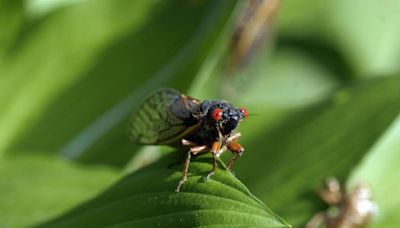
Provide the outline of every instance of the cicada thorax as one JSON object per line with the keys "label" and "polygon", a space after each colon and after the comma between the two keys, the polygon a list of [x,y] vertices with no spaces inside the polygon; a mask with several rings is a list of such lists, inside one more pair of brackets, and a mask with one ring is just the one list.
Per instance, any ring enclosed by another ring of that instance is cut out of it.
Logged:
{"label": "cicada thorax", "polygon": [[197,145],[204,145],[211,146],[212,143],[219,140],[219,135],[216,126],[211,126],[207,123],[203,121],[202,121],[198,129],[191,134],[188,135],[184,138],[196,144]]}
{"label": "cicada thorax", "polygon": [[190,140],[195,143],[199,145],[206,145],[210,146],[211,145],[213,141],[218,140],[219,134],[217,128],[217,124],[216,122],[211,120],[210,117],[211,108],[212,108],[215,101],[204,100],[199,106],[200,108],[199,114],[198,112],[197,117],[198,118],[200,122],[200,126],[197,130],[197,131],[190,135],[188,135],[188,140]]}

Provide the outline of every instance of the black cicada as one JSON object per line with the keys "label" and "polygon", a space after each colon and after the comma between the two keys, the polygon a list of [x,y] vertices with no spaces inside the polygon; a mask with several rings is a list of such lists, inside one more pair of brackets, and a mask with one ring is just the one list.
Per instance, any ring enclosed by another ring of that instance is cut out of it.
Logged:
{"label": "black cicada", "polygon": [[182,94],[175,90],[171,89],[160,89],[150,95],[140,107],[134,113],[129,124],[129,130],[130,138],[133,142],[138,144],[159,145],[168,145],[181,149],[179,150],[187,149],[187,156],[183,171],[183,175],[176,188],[176,192],[179,192],[180,188],[187,179],[187,174],[191,157],[200,153],[211,151],[213,156],[213,167],[207,178],[211,177],[216,170],[217,166],[216,159],[220,154],[228,149],[235,155],[227,164],[228,169],[231,170],[233,164],[236,159],[241,156],[244,151],[242,146],[237,141],[240,136],[235,130],[242,119],[247,117],[248,114],[245,108],[236,108],[228,102],[219,100],[209,100],[201,101]]}

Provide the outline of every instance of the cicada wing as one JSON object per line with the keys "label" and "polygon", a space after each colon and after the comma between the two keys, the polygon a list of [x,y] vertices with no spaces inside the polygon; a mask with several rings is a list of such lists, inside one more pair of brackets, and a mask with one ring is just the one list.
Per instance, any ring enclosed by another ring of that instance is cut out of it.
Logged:
{"label": "cicada wing", "polygon": [[197,100],[189,99],[177,91],[172,89],[160,89],[151,94],[145,101],[133,114],[129,123],[128,130],[132,141],[137,144],[172,144],[179,139],[179,137],[189,131],[197,123],[193,118],[193,113],[197,112],[198,105],[196,104]]}

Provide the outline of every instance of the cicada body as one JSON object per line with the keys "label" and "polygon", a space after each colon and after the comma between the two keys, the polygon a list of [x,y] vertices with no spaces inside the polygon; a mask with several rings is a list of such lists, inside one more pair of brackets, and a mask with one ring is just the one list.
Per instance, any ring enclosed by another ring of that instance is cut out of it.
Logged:
{"label": "cicada body", "polygon": [[222,153],[228,149],[235,155],[228,163],[228,169],[231,169],[234,161],[241,156],[244,150],[237,141],[240,136],[236,129],[239,124],[248,114],[244,108],[236,108],[231,104],[225,101],[219,100],[209,100],[201,101],[182,94],[175,90],[171,89],[160,89],[149,96],[145,101],[134,113],[128,127],[130,138],[134,143],[152,145],[169,145],[187,151],[187,156],[182,177],[176,189],[177,193],[186,180],[191,156],[204,152],[212,151],[213,159],[213,168],[207,178],[213,175],[216,169],[216,159]]}

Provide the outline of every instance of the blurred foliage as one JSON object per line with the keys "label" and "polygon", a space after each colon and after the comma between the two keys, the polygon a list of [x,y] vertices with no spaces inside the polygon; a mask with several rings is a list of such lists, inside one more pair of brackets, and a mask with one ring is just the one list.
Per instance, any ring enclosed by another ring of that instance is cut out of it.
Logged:
{"label": "blurred foliage", "polygon": [[[114,224],[150,226],[159,223],[174,227],[200,225],[217,227],[248,226],[286,226],[284,222],[266,207],[263,202],[290,224],[300,226],[324,207],[314,192],[325,177],[333,175],[350,186],[362,180],[367,181],[372,188],[378,208],[372,227],[398,227],[400,209],[397,165],[400,161],[398,150],[400,97],[400,44],[400,1],[347,0],[329,1],[292,0],[282,1],[275,20],[268,24],[265,41],[252,50],[253,59],[237,72],[228,71],[231,34],[244,2],[200,0],[151,1],[63,0],[56,1],[36,0],[23,1],[0,0],[0,195],[0,226],[17,227],[42,223],[58,216],[50,225],[94,226],[100,224]],[[247,106],[251,114],[241,125],[242,141],[247,153],[236,163],[235,174],[246,186],[221,169],[209,183],[198,182],[210,167],[207,155],[196,159],[190,169],[189,182],[178,195],[172,191],[179,177],[180,165],[167,168],[172,158],[167,156],[156,162],[157,155],[146,157],[142,154],[158,154],[168,148],[132,146],[127,139],[126,126],[131,112],[150,92],[159,87],[173,87],[196,98],[223,98],[239,106]],[[124,177],[130,170],[138,170]]]}
{"label": "blurred foliage", "polygon": [[70,164],[53,157],[22,156],[13,158],[3,157],[0,161],[0,193],[1,197],[0,208],[1,213],[0,218],[0,227],[25,227],[35,222],[40,222],[45,218],[49,218],[60,213],[93,195],[100,192],[109,185],[116,181],[119,176],[117,171],[107,167],[97,166],[93,167],[81,166],[74,164]]}
{"label": "blurred foliage", "polygon": [[370,0],[336,0],[320,1],[304,0],[300,1],[290,0],[283,3],[278,22],[280,35],[305,42],[310,39],[326,45],[333,46],[345,59],[351,66],[354,73],[353,77],[368,77],[373,75],[378,76],[384,74],[394,73],[399,71],[400,67],[398,63],[400,56],[400,45],[398,41],[400,37],[399,25],[400,17],[398,13],[400,9],[400,2],[396,0],[392,0],[381,2]]}

